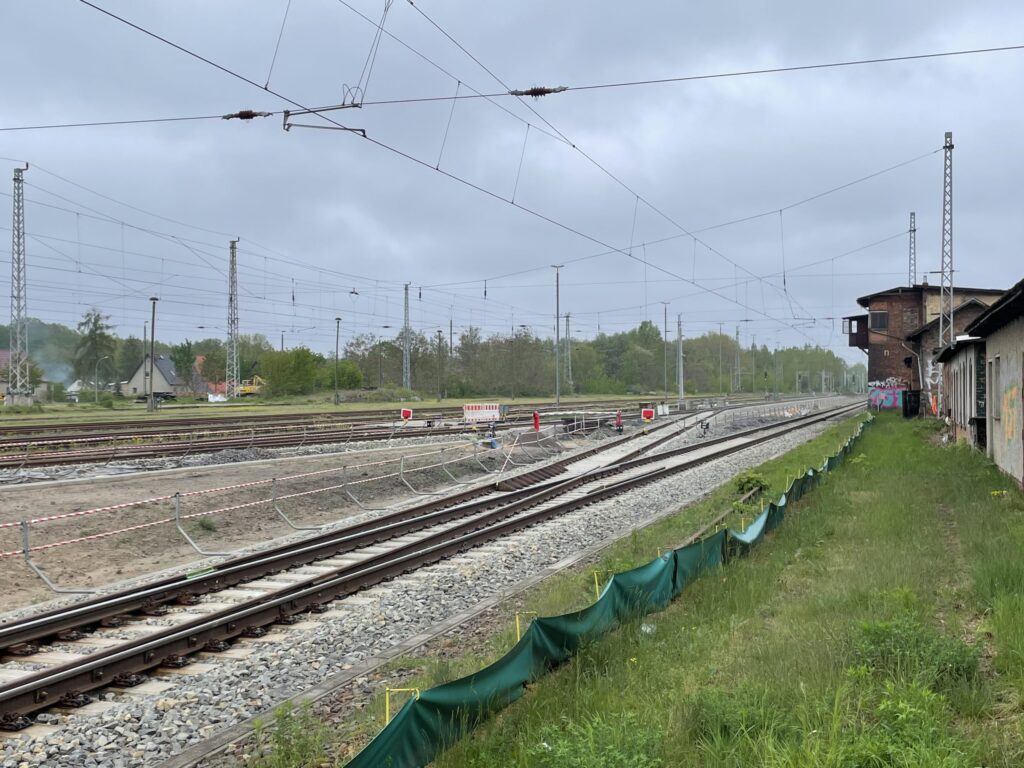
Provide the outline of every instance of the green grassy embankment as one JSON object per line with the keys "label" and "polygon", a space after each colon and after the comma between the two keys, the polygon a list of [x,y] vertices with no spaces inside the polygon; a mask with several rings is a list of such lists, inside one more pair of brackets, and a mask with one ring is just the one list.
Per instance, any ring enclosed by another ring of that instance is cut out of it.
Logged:
{"label": "green grassy embankment", "polygon": [[597,642],[437,761],[438,766],[542,766],[605,768],[616,766],[1017,766],[1024,764],[1022,697],[1024,690],[1024,496],[980,454],[965,447],[938,445],[932,426],[883,415],[867,432],[851,460],[788,512],[785,523],[746,559],[692,585],[670,609],[645,619],[654,633],[629,625]]}

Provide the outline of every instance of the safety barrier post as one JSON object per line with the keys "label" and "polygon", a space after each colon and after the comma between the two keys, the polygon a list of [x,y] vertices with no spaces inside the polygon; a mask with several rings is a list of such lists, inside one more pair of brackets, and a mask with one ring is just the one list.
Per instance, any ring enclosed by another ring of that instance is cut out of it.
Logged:
{"label": "safety barrier post", "polygon": [[516,637],[517,644],[522,639],[521,622],[521,617],[525,617],[530,616],[537,617],[538,613],[535,611],[521,611],[515,613]]}
{"label": "safety barrier post", "polygon": [[191,547],[199,554],[207,557],[218,556],[225,556],[231,554],[227,552],[212,552],[206,551],[199,547],[183,528],[180,510],[180,501],[181,495],[179,491],[174,494],[175,520],[175,524],[177,529]]}
{"label": "safety barrier post", "polygon": [[485,465],[483,463],[479,458],[479,441],[478,439],[474,441],[474,451],[473,458],[480,467],[487,473],[491,473],[493,471]]}
{"label": "safety barrier post", "polygon": [[459,481],[452,473],[447,466],[449,463],[453,463],[461,459],[454,459],[447,462],[442,461],[441,466],[444,471],[451,479],[456,485],[466,485],[469,483],[466,481]]}
{"label": "safety barrier post", "polygon": [[348,488],[348,482],[346,478],[347,466],[342,466],[342,478],[343,490],[348,497],[361,509],[365,511],[383,511],[387,508],[374,508],[365,506]]}
{"label": "safety barrier post", "polygon": [[509,463],[512,463],[513,466],[518,466],[512,459],[512,454],[519,440],[520,435],[518,432],[513,443],[509,450],[505,455],[506,459],[499,471],[499,474],[505,470]]}
{"label": "safety barrier post", "polygon": [[22,539],[22,552],[25,563],[44,583],[51,591],[60,594],[89,594],[96,593],[98,590],[94,588],[64,588],[57,586],[31,558],[31,549],[29,541],[29,521],[23,520],[20,524]]}
{"label": "safety barrier post", "polygon": [[600,581],[599,576],[602,574],[607,574],[611,572],[607,570],[601,570],[595,569],[593,572],[595,592],[595,599],[600,599]]}
{"label": "safety barrier post", "polygon": [[403,455],[400,459],[400,466],[399,479],[415,494],[425,496],[439,496],[444,495],[447,491],[435,492],[423,492],[419,491],[412,486],[405,477],[404,472],[404,464],[405,456]]}
{"label": "safety barrier post", "polygon": [[275,511],[284,521],[290,527],[295,530],[320,530],[328,526],[327,524],[318,526],[299,526],[292,522],[289,518],[280,508],[277,499],[276,478],[271,479],[271,503]]}
{"label": "safety barrier post", "polygon": [[414,693],[417,700],[420,698],[420,688],[394,688],[386,687],[385,692],[385,722],[389,724],[391,717],[390,697],[392,693],[406,692]]}

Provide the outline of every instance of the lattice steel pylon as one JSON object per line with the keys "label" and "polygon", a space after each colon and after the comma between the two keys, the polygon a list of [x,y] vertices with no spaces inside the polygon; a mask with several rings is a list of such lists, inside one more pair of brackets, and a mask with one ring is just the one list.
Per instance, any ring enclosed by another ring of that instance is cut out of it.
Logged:
{"label": "lattice steel pylon", "polygon": [[953,244],[952,240],[953,226],[953,215],[952,152],[954,147],[951,132],[946,132],[944,147],[944,171],[941,242],[941,274],[940,297],[939,348],[951,344],[955,337],[953,329]]}
{"label": "lattice steel pylon", "polygon": [[916,263],[916,216],[913,210],[910,214],[909,239],[908,264],[908,286],[914,286],[916,283],[917,272]]}
{"label": "lattice steel pylon", "polygon": [[23,174],[28,168],[27,163],[25,168],[14,168],[13,185],[13,214],[12,221],[10,354],[6,403],[13,404],[22,397],[31,397],[33,390],[30,378],[30,366],[28,357],[26,256],[24,218]]}
{"label": "lattice steel pylon", "polygon": [[406,283],[404,287],[404,321],[402,333],[403,361],[403,388],[407,389],[411,389],[411,336],[409,310],[409,288],[410,284]]}
{"label": "lattice steel pylon", "polygon": [[237,398],[240,382],[239,345],[239,322],[238,299],[237,266],[237,247],[238,239],[230,241],[228,303],[228,330],[225,394],[228,398]]}

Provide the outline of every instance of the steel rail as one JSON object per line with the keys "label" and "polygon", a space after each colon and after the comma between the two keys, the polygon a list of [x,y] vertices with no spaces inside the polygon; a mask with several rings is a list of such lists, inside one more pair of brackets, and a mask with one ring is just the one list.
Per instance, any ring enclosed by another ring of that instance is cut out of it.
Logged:
{"label": "steel rail", "polygon": [[[414,521],[444,509],[455,508],[462,514],[473,513],[465,505],[476,499],[484,498],[477,505],[491,504],[486,498],[498,492],[523,494],[563,472],[567,466],[588,457],[642,437],[640,432],[614,439],[543,466],[514,473],[492,484],[476,486],[453,494],[307,538],[298,544],[293,542],[217,563],[207,572],[193,578],[173,576],[122,592],[96,597],[4,624],[0,624],[0,648],[8,648],[98,623],[116,616],[136,611],[154,611],[164,604],[217,590],[345,551],[332,549],[335,543],[348,537],[370,532],[382,526]],[[318,556],[309,557],[307,551],[316,551]],[[365,545],[376,543],[371,537]],[[411,526],[404,533],[417,529]]]}
{"label": "steel rail", "polygon": [[[114,676],[140,673],[168,662],[178,664],[184,656],[209,648],[220,647],[225,641],[277,621],[285,621],[299,612],[320,609],[333,599],[348,595],[496,538],[672,474],[773,439],[822,420],[834,418],[864,407],[862,402],[794,420],[784,425],[759,428],[760,434],[732,435],[716,442],[733,443],[687,461],[665,464],[633,477],[599,487],[578,498],[527,511],[578,486],[579,477],[520,498],[398,548],[373,555],[361,561],[298,582],[271,596],[222,610],[147,636],[137,644],[96,651],[83,660],[36,672],[0,688],[0,720],[12,722],[26,714],[51,706],[67,696],[79,697],[81,693],[109,684]],[[625,471],[622,467],[669,460],[686,452],[684,448],[598,470],[582,475],[589,482],[599,481],[608,475]],[[710,440],[691,449],[707,448]]]}
{"label": "steel rail", "polygon": [[[225,418],[168,420],[159,424],[143,421],[105,423],[114,431],[75,436],[45,436],[20,438],[0,442],[0,451],[23,446],[24,452],[0,454],[0,469],[19,471],[25,468],[85,463],[110,462],[113,457],[111,450],[103,447],[71,449],[71,445],[115,440],[114,451],[121,460],[186,456],[192,453],[236,449],[293,447],[307,442],[313,444],[346,443],[353,439],[368,441],[387,440],[394,436],[393,420],[387,424],[366,424],[366,415],[373,412],[362,411],[357,414],[319,414],[261,428],[267,433],[257,436],[253,421],[287,421],[292,415],[260,415],[247,419]],[[404,427],[401,437],[417,437],[472,433],[476,428],[467,424],[447,427]],[[538,409],[547,418],[560,412],[555,406],[540,406],[511,411],[505,421],[494,426],[503,430],[527,424],[527,415]],[[215,437],[197,440],[196,435],[216,435],[220,426],[227,426],[238,424],[236,429],[224,429],[219,433],[244,432],[248,437]],[[599,405],[609,409],[618,406],[621,402],[596,401],[573,404],[577,407]],[[794,401],[758,401],[735,403],[730,408],[749,407],[749,402],[765,402],[769,404]],[[176,437],[188,433],[188,440],[166,441],[166,437]],[[116,445],[116,439],[141,441],[135,444]],[[319,428],[314,439],[309,439],[308,427]],[[119,430],[121,424],[130,424],[135,433]],[[203,427],[183,434],[182,426]],[[455,409],[439,409],[455,416],[461,413]],[[280,434],[281,430],[303,430],[299,433]],[[21,430],[35,428],[22,425],[10,429]],[[176,422],[171,430],[165,427],[170,421]],[[55,450],[39,450],[48,446],[59,448]],[[356,426],[364,427],[361,432],[353,431]],[[327,419],[318,424],[314,418]],[[602,425],[599,417],[594,427]],[[79,425],[66,425],[73,430]]]}

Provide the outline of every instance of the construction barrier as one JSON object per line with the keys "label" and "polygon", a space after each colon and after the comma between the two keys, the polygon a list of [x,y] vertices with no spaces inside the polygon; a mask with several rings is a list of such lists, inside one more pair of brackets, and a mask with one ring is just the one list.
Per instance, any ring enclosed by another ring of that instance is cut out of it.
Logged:
{"label": "construction barrier", "polygon": [[725,564],[730,557],[743,556],[784,520],[787,503],[794,502],[819,484],[825,474],[841,464],[870,420],[870,416],[834,455],[826,459],[820,470],[811,469],[795,479],[776,503],[771,503],[744,531],[721,530],[679,549],[669,550],[648,564],[611,576],[596,602],[583,610],[558,616],[537,618],[505,657],[469,676],[414,694],[381,732],[348,763],[348,768],[410,768],[424,766],[493,713],[522,697],[527,685],[571,658],[582,645],[608,632],[622,623],[664,608],[691,582],[707,571]]}

